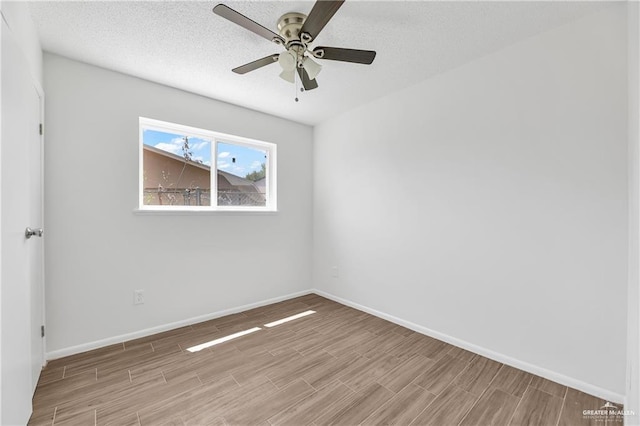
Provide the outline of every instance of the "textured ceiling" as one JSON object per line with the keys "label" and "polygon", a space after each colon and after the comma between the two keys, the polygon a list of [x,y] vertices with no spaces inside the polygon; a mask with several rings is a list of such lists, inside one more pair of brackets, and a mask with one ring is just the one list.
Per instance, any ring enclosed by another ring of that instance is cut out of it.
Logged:
{"label": "textured ceiling", "polygon": [[[598,2],[442,2],[366,1],[348,0],[318,37],[313,46],[321,45],[376,50],[378,54],[371,66],[320,60],[324,68],[317,79],[320,88],[302,94],[296,104],[294,86],[277,77],[281,69],[276,63],[244,75],[231,73],[232,68],[273,53],[279,53],[282,48],[212,13],[215,2],[135,1],[122,2],[54,1],[29,3],[44,50],[77,60],[307,124],[317,124],[332,116],[480,57],[520,40],[579,18],[607,6]],[[275,31],[277,18],[289,11],[309,12],[314,2],[302,1],[224,1],[232,8]]]}

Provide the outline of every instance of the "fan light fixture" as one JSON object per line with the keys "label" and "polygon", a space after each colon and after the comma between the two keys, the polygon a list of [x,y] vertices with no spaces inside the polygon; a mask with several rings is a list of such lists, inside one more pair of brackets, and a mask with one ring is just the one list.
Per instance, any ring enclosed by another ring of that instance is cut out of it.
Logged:
{"label": "fan light fixture", "polygon": [[304,69],[311,80],[315,79],[322,69],[322,66],[307,56],[303,56],[301,60],[297,62],[295,53],[290,50],[280,54],[278,57],[278,62],[282,69],[280,76],[283,79],[291,83],[295,83],[295,73],[296,67],[300,67]]}
{"label": "fan light fixture", "polygon": [[316,77],[320,72],[322,68],[322,66],[321,65],[314,61],[309,57],[305,57],[302,64],[308,75],[311,80],[315,79]]}
{"label": "fan light fixture", "polygon": [[288,51],[280,54],[278,58],[278,62],[284,71],[292,71],[295,69],[296,63],[296,59],[294,55],[290,52]]}
{"label": "fan light fixture", "polygon": [[281,67],[283,71],[280,73],[280,77],[284,80],[291,83],[295,83],[295,77],[296,59],[294,55],[289,50],[280,54],[278,58],[278,62]]}
{"label": "fan light fixture", "polygon": [[279,76],[284,80],[291,83],[295,83],[295,72],[292,68],[292,70],[283,70],[280,74]]}

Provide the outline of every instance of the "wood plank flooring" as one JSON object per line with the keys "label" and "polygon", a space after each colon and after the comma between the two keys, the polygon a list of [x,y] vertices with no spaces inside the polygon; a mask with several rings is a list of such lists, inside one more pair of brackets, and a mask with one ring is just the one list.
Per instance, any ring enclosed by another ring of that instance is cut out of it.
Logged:
{"label": "wood plank flooring", "polygon": [[[316,295],[308,295],[271,305],[49,362],[43,371],[33,399],[34,410],[29,425],[358,425],[530,425],[622,425],[620,419],[600,420],[583,418],[582,411],[601,408],[605,401],[466,351]],[[259,331],[191,353],[188,348],[258,326]],[[269,328],[263,325],[308,310],[315,310],[313,314]]]}

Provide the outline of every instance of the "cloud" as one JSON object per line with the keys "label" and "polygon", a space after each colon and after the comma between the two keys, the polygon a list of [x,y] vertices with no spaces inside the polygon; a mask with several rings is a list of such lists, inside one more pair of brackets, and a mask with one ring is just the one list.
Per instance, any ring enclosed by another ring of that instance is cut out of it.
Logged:
{"label": "cloud", "polygon": [[192,144],[190,142],[190,146],[191,150],[196,151],[208,146],[209,142],[205,141],[201,142],[196,142]]}
{"label": "cloud", "polygon": [[155,148],[157,148],[161,150],[175,154],[180,155],[182,154],[182,150],[180,145],[178,145],[171,143],[160,142],[155,145]]}
{"label": "cloud", "polygon": [[230,167],[231,165],[231,164],[225,161],[218,161],[217,163],[217,167],[220,169],[225,169]]}
{"label": "cloud", "polygon": [[250,167],[252,169],[260,169],[262,164],[261,162],[256,160],[257,161],[253,161]]}
{"label": "cloud", "polygon": [[225,158],[229,156],[230,154],[230,152],[220,152],[218,155],[219,158]]}
{"label": "cloud", "polygon": [[155,145],[155,147],[164,151],[172,153],[178,155],[182,155],[182,149],[183,139],[179,137],[173,139],[169,142],[160,142]]}
{"label": "cloud", "polygon": [[[210,142],[204,139],[192,138],[189,143],[189,151],[192,153],[192,160],[200,161],[204,164],[204,159],[209,157],[208,150],[201,151],[202,148],[207,148]],[[176,137],[167,142],[160,142],[153,146],[159,149],[179,156],[184,156],[183,147],[184,141],[182,137]],[[197,153],[205,155],[193,155]],[[211,160],[207,160],[209,166]]]}
{"label": "cloud", "polygon": [[211,164],[211,161],[204,161],[203,164],[209,166],[210,168]]}

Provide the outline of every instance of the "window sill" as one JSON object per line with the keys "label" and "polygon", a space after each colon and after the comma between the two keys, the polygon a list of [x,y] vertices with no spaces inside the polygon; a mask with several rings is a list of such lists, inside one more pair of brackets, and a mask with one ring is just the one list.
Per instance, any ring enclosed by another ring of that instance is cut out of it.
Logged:
{"label": "window sill", "polygon": [[227,215],[275,215],[279,212],[276,210],[265,210],[243,209],[222,209],[218,210],[204,209],[145,209],[136,208],[132,210],[134,215],[149,216],[190,216]]}

